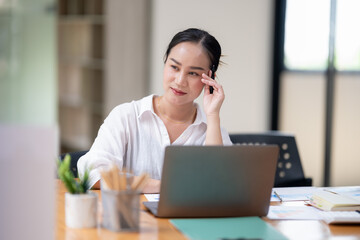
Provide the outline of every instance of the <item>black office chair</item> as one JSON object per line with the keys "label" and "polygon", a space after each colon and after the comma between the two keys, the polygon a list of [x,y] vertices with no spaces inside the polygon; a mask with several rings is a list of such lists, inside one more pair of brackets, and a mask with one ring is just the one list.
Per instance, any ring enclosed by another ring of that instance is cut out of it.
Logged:
{"label": "black office chair", "polygon": [[305,178],[303,171],[299,154],[294,136],[289,134],[285,134],[277,131],[268,132],[259,134],[230,134],[231,141],[235,144],[251,144],[255,145],[268,144],[275,144],[279,146],[280,150],[275,179],[274,187],[283,187],[306,186],[312,186],[312,178]]}
{"label": "black office chair", "polygon": [[[75,177],[78,177],[77,164],[78,161],[81,156],[85,155],[88,151],[88,150],[85,151],[71,152],[68,154],[72,157],[71,158],[70,168]],[[61,154],[60,159],[62,161],[67,153],[63,153],[65,154]]]}

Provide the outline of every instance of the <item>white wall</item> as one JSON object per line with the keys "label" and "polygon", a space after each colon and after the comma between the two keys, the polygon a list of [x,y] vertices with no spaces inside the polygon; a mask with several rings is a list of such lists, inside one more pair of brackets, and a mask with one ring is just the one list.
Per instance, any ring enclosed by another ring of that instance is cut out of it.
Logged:
{"label": "white wall", "polygon": [[331,168],[331,185],[337,186],[356,185],[360,185],[360,176],[359,172],[360,168],[360,150],[359,146],[360,140],[360,89],[360,74],[345,74],[339,73],[336,78],[335,85],[335,92],[333,128],[333,134]]}
{"label": "white wall", "polygon": [[[290,132],[295,134],[304,170],[306,176],[313,178],[313,185],[318,186],[322,186],[323,182],[325,139],[325,134],[326,78],[324,73],[317,73],[285,72],[281,78],[282,82],[280,114],[280,130],[286,132]],[[334,99],[333,134],[331,157],[330,186],[359,185],[360,181],[360,175],[358,171],[360,168],[360,150],[359,146],[360,132],[360,98],[359,94],[360,90],[360,78],[358,74],[344,74],[340,72],[336,75]]]}
{"label": "white wall", "polygon": [[[162,95],[163,90],[162,85],[163,57],[167,46],[174,34],[189,27],[197,27],[208,31],[217,38],[222,47],[224,56],[222,60],[227,64],[220,67],[217,73],[219,82],[223,85],[226,97],[221,114],[222,125],[230,132],[264,131],[268,130],[270,115],[271,66],[272,45],[273,1],[257,0],[225,0],[221,1],[211,0],[199,0],[195,1],[189,0],[178,1],[172,0],[153,0],[152,12],[150,60],[151,77],[150,92]],[[201,96],[198,102],[202,103]]]}
{"label": "white wall", "polygon": [[323,178],[324,158],[325,114],[325,76],[321,73],[308,74],[288,72],[284,72],[281,78],[281,91],[280,95],[281,103],[280,105],[279,128],[282,131],[295,134],[297,145],[299,152],[305,175],[313,179],[313,185],[318,186],[322,186]]}

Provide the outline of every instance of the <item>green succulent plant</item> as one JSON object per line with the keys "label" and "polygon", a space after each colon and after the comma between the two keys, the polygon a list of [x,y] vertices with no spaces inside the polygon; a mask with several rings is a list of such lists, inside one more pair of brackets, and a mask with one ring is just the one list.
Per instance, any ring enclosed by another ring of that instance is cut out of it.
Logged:
{"label": "green succulent plant", "polygon": [[72,157],[68,154],[67,153],[62,162],[59,158],[58,163],[58,176],[64,184],[69,193],[74,194],[85,194],[90,187],[89,180],[89,169],[86,169],[84,174],[82,178],[81,179],[77,179],[74,175],[70,169],[71,158]]}

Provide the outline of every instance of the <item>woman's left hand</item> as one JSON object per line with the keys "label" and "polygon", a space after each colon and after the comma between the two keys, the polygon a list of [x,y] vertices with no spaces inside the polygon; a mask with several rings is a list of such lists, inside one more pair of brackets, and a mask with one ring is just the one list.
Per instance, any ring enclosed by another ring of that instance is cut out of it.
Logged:
{"label": "woman's left hand", "polygon": [[[224,92],[222,86],[209,76],[211,76],[211,69],[208,76],[204,73],[203,72],[201,81],[205,84],[204,91],[204,110],[206,115],[209,116],[216,115],[218,116],[220,112],[221,107],[225,97]],[[210,94],[210,86],[214,87],[213,88],[213,92],[214,93]]]}

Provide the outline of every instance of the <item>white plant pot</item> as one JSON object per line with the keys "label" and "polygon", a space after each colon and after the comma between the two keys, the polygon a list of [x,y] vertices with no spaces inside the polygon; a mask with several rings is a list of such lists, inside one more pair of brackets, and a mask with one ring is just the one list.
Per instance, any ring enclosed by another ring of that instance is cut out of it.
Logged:
{"label": "white plant pot", "polygon": [[85,194],[75,194],[65,193],[65,218],[66,226],[72,228],[93,228],[97,226],[97,194],[89,192]]}

